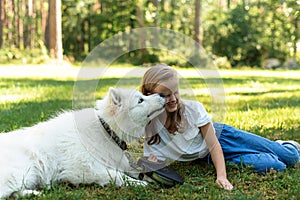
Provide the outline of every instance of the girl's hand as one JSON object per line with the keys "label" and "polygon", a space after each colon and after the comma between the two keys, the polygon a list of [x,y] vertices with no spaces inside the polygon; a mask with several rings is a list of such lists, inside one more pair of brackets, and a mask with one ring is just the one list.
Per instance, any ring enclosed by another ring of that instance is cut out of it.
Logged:
{"label": "girl's hand", "polygon": [[158,162],[158,160],[156,156],[153,154],[151,152],[148,158],[148,160],[154,162]]}
{"label": "girl's hand", "polygon": [[220,177],[222,178],[217,178],[216,183],[220,186],[226,190],[231,190],[233,189],[233,185],[230,183],[226,177]]}

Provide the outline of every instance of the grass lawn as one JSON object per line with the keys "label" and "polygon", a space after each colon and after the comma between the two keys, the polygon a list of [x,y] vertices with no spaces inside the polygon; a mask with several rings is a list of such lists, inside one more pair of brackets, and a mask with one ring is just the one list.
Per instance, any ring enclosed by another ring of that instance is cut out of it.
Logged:
{"label": "grass lawn", "polygon": [[[101,187],[97,185],[82,185],[75,187],[64,183],[55,185],[49,189],[45,189],[42,195],[29,198],[34,199],[296,199],[299,199],[300,173],[300,164],[283,172],[272,172],[264,174],[253,173],[250,168],[227,164],[227,170],[228,178],[235,187],[233,191],[226,191],[218,187],[215,183],[215,171],[213,165],[199,162],[190,162],[182,163],[176,162],[171,164],[185,179],[185,184],[168,189],[164,189],[155,184],[144,187],[137,186],[119,187],[112,185]],[[226,113],[224,122],[242,129],[255,133],[273,140],[280,139],[291,139],[300,142],[300,72],[288,73],[284,71],[277,73],[259,70],[250,72],[236,70],[232,73],[226,71],[222,77],[226,96]],[[47,120],[57,112],[72,108],[73,89],[74,81],[70,79],[64,80],[60,79],[0,78],[0,132],[5,132],[26,126],[30,126],[40,121]],[[109,86],[115,86],[118,81],[118,78],[102,78],[96,94],[97,99],[103,97]],[[196,93],[198,99],[206,106],[208,111],[212,111],[211,99],[208,94]],[[203,81],[198,77],[188,77],[188,81],[192,88],[197,89],[203,86]],[[133,80],[131,87],[138,87]]]}

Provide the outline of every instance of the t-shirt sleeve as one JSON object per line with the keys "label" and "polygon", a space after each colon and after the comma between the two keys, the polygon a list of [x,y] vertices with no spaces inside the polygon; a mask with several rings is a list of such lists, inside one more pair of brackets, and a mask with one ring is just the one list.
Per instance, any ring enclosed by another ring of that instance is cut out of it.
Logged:
{"label": "t-shirt sleeve", "polygon": [[190,103],[190,107],[191,113],[194,123],[195,126],[199,127],[203,126],[212,121],[211,117],[210,116],[207,112],[202,103],[195,101],[191,101]]}

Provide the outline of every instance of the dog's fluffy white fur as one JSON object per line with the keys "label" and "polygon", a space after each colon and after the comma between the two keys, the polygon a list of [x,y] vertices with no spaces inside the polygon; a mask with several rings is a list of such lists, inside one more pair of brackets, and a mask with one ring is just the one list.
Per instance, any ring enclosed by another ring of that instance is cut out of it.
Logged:
{"label": "dog's fluffy white fur", "polygon": [[129,173],[137,173],[130,166],[127,158],[121,149],[109,136],[97,117],[101,117],[117,134],[122,139],[126,141],[142,137],[147,123],[162,112],[165,101],[158,95],[145,96],[134,89],[118,89],[110,88],[105,98],[96,102],[95,108],[89,108],[76,111],[72,111],[64,112],[46,122],[42,122],[32,127],[21,129],[7,133],[0,134],[0,198],[4,198],[9,196],[16,192],[23,194],[34,192],[38,188],[47,186],[59,182],[69,182],[73,184],[86,183],[95,183],[101,185],[105,185],[112,182],[119,186],[124,184],[127,181],[139,184],[146,184],[145,182],[133,179],[125,175]]}

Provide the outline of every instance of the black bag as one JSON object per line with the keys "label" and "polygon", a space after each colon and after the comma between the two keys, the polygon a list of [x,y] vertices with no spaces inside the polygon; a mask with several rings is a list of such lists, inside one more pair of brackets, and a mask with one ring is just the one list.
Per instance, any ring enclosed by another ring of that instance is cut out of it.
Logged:
{"label": "black bag", "polygon": [[143,157],[139,159],[137,164],[142,168],[142,172],[139,176],[140,181],[141,180],[143,179],[145,175],[156,182],[165,187],[171,187],[176,185],[177,184],[183,184],[184,180],[176,171],[166,165],[164,161],[153,162],[148,160],[147,157]]}

